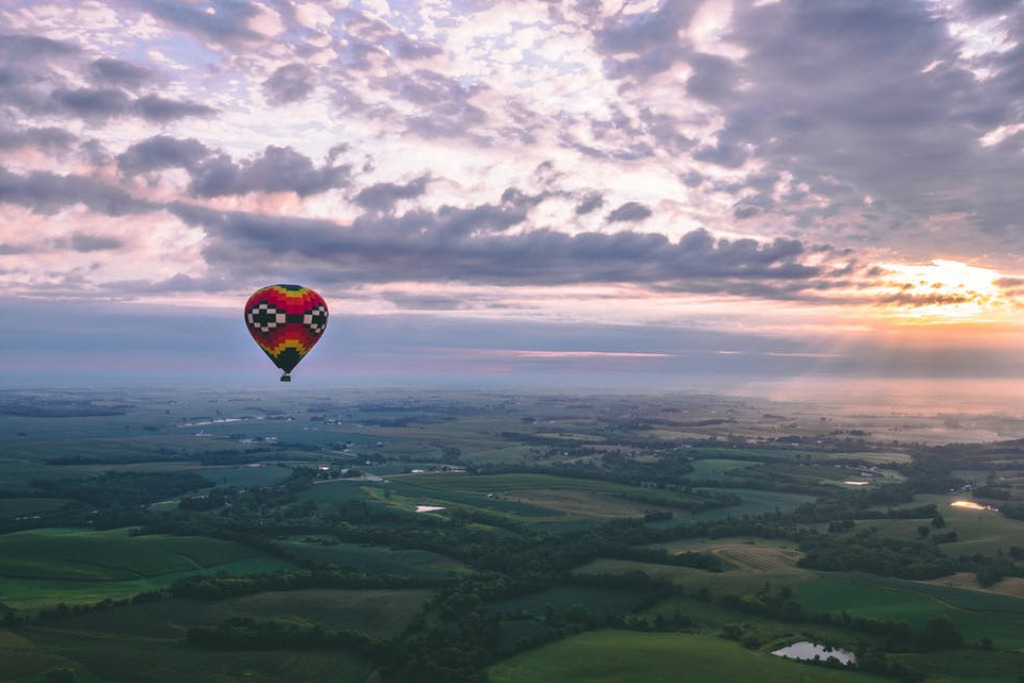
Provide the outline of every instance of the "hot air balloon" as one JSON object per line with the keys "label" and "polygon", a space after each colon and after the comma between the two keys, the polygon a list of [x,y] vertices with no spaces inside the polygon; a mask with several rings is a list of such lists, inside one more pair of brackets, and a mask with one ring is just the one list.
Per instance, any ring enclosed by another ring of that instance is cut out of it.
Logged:
{"label": "hot air balloon", "polygon": [[314,345],[318,342],[326,327],[329,313],[325,300],[316,292],[303,286],[290,284],[278,284],[261,288],[251,295],[246,303],[244,314],[247,329],[258,345],[284,374],[279,379],[284,382],[291,381],[290,373]]}

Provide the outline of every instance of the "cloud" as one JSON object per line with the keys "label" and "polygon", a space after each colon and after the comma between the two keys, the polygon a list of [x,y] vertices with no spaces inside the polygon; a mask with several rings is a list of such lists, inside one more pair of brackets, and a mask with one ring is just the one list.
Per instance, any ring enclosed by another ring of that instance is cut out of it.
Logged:
{"label": "cloud", "polygon": [[313,90],[313,70],[303,63],[292,63],[277,68],[269,78],[263,84],[264,93],[270,103],[277,106],[301,101],[307,98]]}
{"label": "cloud", "polygon": [[7,34],[0,34],[0,59],[14,61],[19,61],[26,64],[39,60],[64,57],[80,53],[80,48],[74,44],[37,35]]}
{"label": "cloud", "polygon": [[15,129],[0,128],[0,150],[9,150],[30,147],[49,152],[59,152],[69,150],[77,140],[76,136],[63,129],[55,127]]}
{"label": "cloud", "polygon": [[311,159],[289,147],[270,146],[266,148],[262,155],[235,164],[227,155],[219,155],[189,169],[192,173],[191,193],[199,197],[213,197],[254,192],[294,192],[304,197],[347,186],[350,181],[350,166],[338,166],[326,164],[316,168]]}
{"label": "cloud", "polygon": [[641,79],[667,70],[686,52],[678,40],[679,31],[686,27],[701,3],[693,0],[680,0],[676,2],[664,2],[655,11],[632,14],[619,13],[607,19],[602,27],[596,33],[596,50],[611,57],[606,65],[606,71],[613,80],[632,75]]}
{"label": "cloud", "polygon": [[144,68],[128,62],[112,58],[101,58],[94,61],[89,65],[88,70],[94,81],[104,84],[122,87],[132,90],[137,89],[149,83],[153,77],[153,73],[150,69]]}
{"label": "cloud", "polygon": [[89,252],[113,250],[119,249],[124,245],[123,241],[115,238],[81,233],[76,233],[71,236],[70,246],[72,250],[79,252]]}
{"label": "cloud", "polygon": [[639,222],[653,215],[651,209],[637,202],[627,202],[610,212],[607,218],[608,222]]}
{"label": "cloud", "polygon": [[208,234],[204,254],[209,265],[226,273],[241,272],[260,262],[267,269],[300,268],[324,281],[355,283],[382,282],[459,282],[496,285],[562,285],[584,283],[633,283],[665,291],[727,292],[790,299],[830,284],[826,269],[803,261],[809,253],[828,254],[828,247],[808,249],[800,240],[780,238],[769,241],[718,239],[703,229],[689,232],[675,242],[660,234],[630,232],[567,234],[542,228],[513,234],[508,229],[527,220],[520,208],[484,205],[465,210],[445,206],[433,214],[418,209],[399,216],[388,215],[364,216],[345,226],[322,220],[282,219],[237,212],[221,212],[181,205],[172,208],[187,223],[204,227]]}
{"label": "cloud", "polygon": [[47,172],[37,171],[22,176],[0,167],[0,203],[8,203],[28,207],[35,213],[47,215],[55,213],[61,209],[81,203],[97,213],[116,216],[154,211],[154,205],[135,199],[125,191],[88,178],[73,175],[63,176]]}
{"label": "cloud", "polygon": [[373,185],[361,190],[355,197],[355,203],[363,208],[378,211],[388,211],[399,201],[403,199],[411,199],[421,196],[425,191],[429,178],[425,176],[416,179],[405,185],[400,185],[386,182]]}
{"label": "cloud", "polygon": [[255,4],[246,0],[214,0],[208,4],[209,11],[204,11],[197,6],[172,0],[141,0],[140,6],[155,17],[196,36],[212,43],[237,48],[263,40],[262,36],[248,26],[248,21],[258,16],[259,10]]}
{"label": "cloud", "polygon": [[387,292],[382,295],[386,300],[393,303],[402,310],[426,310],[445,311],[462,309],[468,307],[465,299],[451,296],[435,295],[421,295],[397,292]]}
{"label": "cloud", "polygon": [[576,215],[580,216],[588,214],[600,208],[604,203],[604,199],[601,193],[596,191],[587,193],[574,208]]}
{"label": "cloud", "polygon": [[190,117],[208,117],[217,113],[216,109],[203,104],[187,101],[178,101],[165,98],[155,95],[147,95],[137,99],[133,104],[133,110],[146,119],[152,122],[162,123]]}
{"label": "cloud", "polygon": [[183,140],[161,135],[152,137],[132,145],[116,158],[120,172],[130,175],[171,168],[197,169],[201,161],[208,157],[211,152],[204,144],[194,138]]}

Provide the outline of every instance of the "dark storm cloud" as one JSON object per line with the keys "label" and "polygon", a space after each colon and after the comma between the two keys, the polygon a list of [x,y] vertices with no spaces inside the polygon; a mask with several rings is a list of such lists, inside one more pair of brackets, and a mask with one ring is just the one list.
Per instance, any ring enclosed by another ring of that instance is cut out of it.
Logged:
{"label": "dark storm cloud", "polygon": [[96,212],[112,216],[118,216],[154,210],[154,205],[134,199],[129,194],[118,188],[109,186],[88,178],[77,176],[62,176],[47,172],[36,171],[23,176],[13,173],[0,166],[0,202],[24,206],[39,214],[52,214],[65,207],[81,203]]}
{"label": "dark storm cloud", "polygon": [[428,178],[424,176],[416,179],[406,185],[400,185],[392,183],[379,183],[363,189],[355,196],[355,203],[363,208],[378,211],[386,211],[391,209],[399,200],[415,198],[422,195],[426,189]]}
{"label": "dark storm cloud", "polygon": [[264,93],[270,103],[280,105],[296,102],[304,100],[313,90],[313,72],[307,65],[299,63],[292,63],[278,68],[273,73],[263,84]]}
{"label": "dark storm cloud", "polygon": [[191,170],[198,168],[200,162],[209,156],[211,152],[205,145],[193,138],[183,140],[165,136],[155,136],[131,146],[116,158],[120,172],[130,175],[175,167]]}
{"label": "dark storm cloud", "polygon": [[641,221],[652,215],[651,209],[637,202],[627,202],[610,212],[607,218],[608,222],[634,222]]}
{"label": "dark storm cloud", "polygon": [[200,197],[212,197],[253,192],[283,192],[292,191],[303,197],[347,186],[350,181],[350,167],[329,165],[315,167],[311,159],[288,147],[269,146],[260,157],[236,163],[225,154],[210,159],[190,170],[192,174],[191,193]]}
{"label": "dark storm cloud", "polygon": [[270,268],[300,267],[334,282],[451,281],[506,285],[547,285],[624,282],[661,286],[679,291],[757,293],[761,296],[796,298],[802,290],[813,290],[828,273],[819,267],[806,265],[801,260],[807,250],[799,240],[781,239],[765,242],[748,239],[731,240],[716,238],[702,229],[691,232],[674,242],[663,235],[633,232],[568,234],[546,229],[511,234],[508,229],[525,221],[527,215],[516,207],[485,205],[469,209],[445,207],[435,213],[414,210],[400,216],[367,215],[344,227],[328,221],[274,218],[250,214],[217,212],[192,206],[178,205],[171,208],[185,221],[205,228],[209,237],[204,255],[211,266],[239,274],[257,261]]}
{"label": "dark storm cloud", "polygon": [[105,84],[122,87],[132,90],[137,89],[150,82],[154,73],[150,70],[122,60],[110,58],[102,58],[94,61],[89,65],[88,70],[94,81]]}

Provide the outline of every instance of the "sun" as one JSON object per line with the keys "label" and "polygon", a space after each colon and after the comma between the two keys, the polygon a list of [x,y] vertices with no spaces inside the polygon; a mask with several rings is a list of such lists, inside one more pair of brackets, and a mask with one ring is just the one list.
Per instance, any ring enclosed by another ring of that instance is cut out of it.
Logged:
{"label": "sun", "polygon": [[873,292],[876,312],[888,319],[911,324],[986,322],[1008,322],[1019,316],[1019,307],[1013,296],[1001,285],[1009,279],[997,270],[966,264],[950,260],[936,259],[926,264],[902,264],[892,263],[880,264],[885,272],[884,278]]}

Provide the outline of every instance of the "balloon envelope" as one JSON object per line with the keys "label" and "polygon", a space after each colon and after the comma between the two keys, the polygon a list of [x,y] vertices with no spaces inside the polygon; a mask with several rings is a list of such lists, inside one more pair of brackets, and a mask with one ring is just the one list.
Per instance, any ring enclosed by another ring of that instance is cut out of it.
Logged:
{"label": "balloon envelope", "polygon": [[284,373],[281,381],[290,381],[289,373],[319,340],[325,329],[329,313],[325,300],[314,290],[298,285],[278,284],[261,288],[251,295],[246,303],[244,315],[248,331],[259,346]]}

